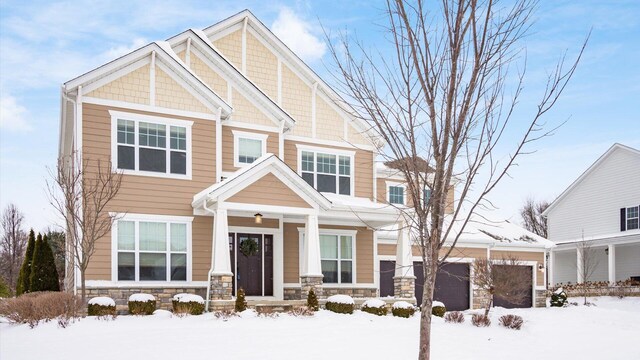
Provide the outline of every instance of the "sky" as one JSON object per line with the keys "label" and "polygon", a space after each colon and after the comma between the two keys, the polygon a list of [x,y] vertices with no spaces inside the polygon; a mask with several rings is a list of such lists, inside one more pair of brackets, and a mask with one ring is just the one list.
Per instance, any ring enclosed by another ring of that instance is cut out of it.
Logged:
{"label": "sky", "polygon": [[[331,61],[323,35],[322,27],[333,33],[343,31],[355,35],[369,47],[384,50],[392,45],[385,40],[383,1],[173,1],[119,1],[97,2],[78,0],[74,1],[2,1],[0,9],[0,209],[13,202],[24,212],[27,226],[42,230],[59,222],[47,200],[46,181],[57,160],[60,90],[62,83],[154,40],[164,40],[188,28],[205,28],[247,7],[326,81],[331,83]],[[519,221],[518,210],[527,197],[552,201],[615,142],[640,149],[640,2],[633,0],[571,1],[542,1],[536,12],[530,33],[523,41],[527,56],[527,71],[522,110],[514,120],[515,125],[524,124],[528,108],[544,89],[544,81],[564,52],[574,55],[591,29],[592,35],[576,74],[558,103],[545,119],[549,127],[565,122],[553,135],[533,144],[529,149],[532,153],[519,159],[518,164],[491,194],[490,199],[496,207],[494,216]],[[513,145],[507,136],[502,156]]]}

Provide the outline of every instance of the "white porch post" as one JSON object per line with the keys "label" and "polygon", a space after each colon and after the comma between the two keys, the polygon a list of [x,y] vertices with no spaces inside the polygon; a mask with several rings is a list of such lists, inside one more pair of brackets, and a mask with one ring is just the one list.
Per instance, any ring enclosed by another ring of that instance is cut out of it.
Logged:
{"label": "white porch post", "polygon": [[555,260],[555,252],[552,250],[550,250],[549,260],[548,267],[548,282],[552,287],[555,286],[554,274]]}
{"label": "white porch post", "polygon": [[305,227],[305,231],[303,247],[302,270],[300,275],[301,289],[300,298],[305,299],[312,288],[318,297],[323,297],[322,284],[323,275],[321,266],[320,251],[319,237],[318,214],[307,215]]}
{"label": "white porch post", "polygon": [[218,209],[215,211],[214,224],[214,244],[213,255],[214,257],[212,274],[217,275],[232,275],[230,260],[229,243],[229,236],[227,214],[227,209]]}
{"label": "white porch post", "polygon": [[414,275],[412,249],[411,244],[409,227],[406,222],[402,221],[398,223],[398,234],[396,250],[396,264],[394,280],[394,297],[398,298],[411,299],[415,300],[415,281],[416,277]]}
{"label": "white porch post", "polygon": [[616,258],[615,252],[616,248],[615,245],[611,244],[609,245],[608,246],[608,277],[610,285],[614,285],[616,281],[616,270],[615,272],[616,266],[615,262]]}
{"label": "white porch post", "polygon": [[577,245],[576,247],[576,263],[577,279],[577,283],[583,283],[584,281],[582,267],[583,269],[583,257],[581,253],[581,249]]}

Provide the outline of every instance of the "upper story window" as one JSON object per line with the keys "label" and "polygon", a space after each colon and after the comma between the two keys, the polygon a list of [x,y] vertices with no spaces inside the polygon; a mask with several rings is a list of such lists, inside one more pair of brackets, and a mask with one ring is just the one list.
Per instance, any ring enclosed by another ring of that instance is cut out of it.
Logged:
{"label": "upper story window", "polygon": [[426,206],[429,202],[431,197],[431,189],[430,189],[427,187],[426,186],[423,190],[423,202]]}
{"label": "upper story window", "polygon": [[112,117],[112,159],[115,167],[128,174],[137,174],[181,178],[190,178],[191,174],[191,121],[186,121],[135,114],[129,114],[111,111]]}
{"label": "upper story window", "polygon": [[405,190],[404,186],[400,185],[389,185],[388,188],[388,202],[391,204],[395,204],[404,205],[405,201],[404,196]]}
{"label": "upper story window", "polygon": [[633,230],[640,229],[640,206],[633,207],[629,207],[621,209],[621,213],[622,217],[621,221],[622,229],[623,231],[628,230]]}
{"label": "upper story window", "polygon": [[326,192],[344,195],[353,195],[353,152],[336,152],[329,150],[308,148],[304,147],[299,150],[299,173],[306,182],[320,192]]}
{"label": "upper story window", "polygon": [[268,135],[245,132],[233,130],[234,138],[234,167],[241,167],[252,163],[266,153],[266,146]]}

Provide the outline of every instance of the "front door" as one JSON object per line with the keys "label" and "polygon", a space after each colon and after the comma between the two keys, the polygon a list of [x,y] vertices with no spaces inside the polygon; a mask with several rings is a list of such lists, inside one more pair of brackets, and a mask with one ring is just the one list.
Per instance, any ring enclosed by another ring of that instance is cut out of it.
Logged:
{"label": "front door", "polygon": [[242,288],[247,296],[273,296],[273,236],[266,234],[230,233],[231,259],[233,265],[235,262],[235,269],[234,294],[236,289]]}

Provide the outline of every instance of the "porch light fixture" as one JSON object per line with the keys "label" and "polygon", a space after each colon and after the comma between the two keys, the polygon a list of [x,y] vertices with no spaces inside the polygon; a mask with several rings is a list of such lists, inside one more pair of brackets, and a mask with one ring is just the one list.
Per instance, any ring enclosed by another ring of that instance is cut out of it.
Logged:
{"label": "porch light fixture", "polygon": [[543,271],[544,269],[544,265],[542,264],[538,264],[538,269],[539,271]]}
{"label": "porch light fixture", "polygon": [[605,248],[605,252],[607,256],[609,253],[609,248],[607,248],[609,247]]}
{"label": "porch light fixture", "polygon": [[257,213],[253,216],[255,217],[255,224],[262,224],[262,217],[263,215],[259,213]]}

